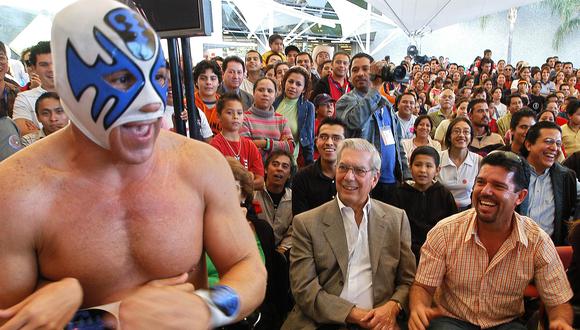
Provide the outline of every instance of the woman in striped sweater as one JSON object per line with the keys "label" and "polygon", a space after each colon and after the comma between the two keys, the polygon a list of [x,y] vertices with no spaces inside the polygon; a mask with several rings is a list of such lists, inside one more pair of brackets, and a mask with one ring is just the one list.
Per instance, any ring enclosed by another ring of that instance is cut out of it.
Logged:
{"label": "woman in striped sweater", "polygon": [[276,113],[273,106],[277,90],[276,82],[269,78],[263,77],[256,81],[254,88],[254,104],[247,111],[244,115],[244,120],[242,129],[240,129],[240,135],[251,138],[262,154],[262,159],[267,159],[271,151],[278,150],[285,150],[292,154],[295,148],[293,137],[286,118],[280,114]]}

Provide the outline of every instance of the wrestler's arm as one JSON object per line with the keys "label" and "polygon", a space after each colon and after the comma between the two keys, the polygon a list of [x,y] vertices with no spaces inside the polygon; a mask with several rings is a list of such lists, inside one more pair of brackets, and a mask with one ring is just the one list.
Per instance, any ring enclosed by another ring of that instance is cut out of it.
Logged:
{"label": "wrestler's arm", "polygon": [[207,166],[203,179],[205,205],[203,242],[205,249],[215,265],[220,275],[220,284],[229,286],[235,290],[239,296],[241,304],[240,317],[247,315],[255,310],[260,304],[264,298],[266,285],[266,272],[259,255],[255,238],[240,208],[232,172],[223,157],[216,151],[208,148],[208,154],[204,162]]}
{"label": "wrestler's arm", "polygon": [[36,219],[40,218],[32,209],[26,196],[31,194],[20,194],[31,184],[24,182],[23,176],[12,176],[7,162],[0,166],[0,184],[3,188],[0,194],[0,202],[3,206],[0,215],[0,252],[0,308],[0,325],[13,326],[18,329],[24,324],[36,328],[41,328],[51,324],[63,328],[81,304],[82,300],[82,290],[79,283],[76,279],[66,278],[53,282],[43,281],[38,275],[36,251],[41,244],[39,240],[41,236],[38,232],[40,225]]}

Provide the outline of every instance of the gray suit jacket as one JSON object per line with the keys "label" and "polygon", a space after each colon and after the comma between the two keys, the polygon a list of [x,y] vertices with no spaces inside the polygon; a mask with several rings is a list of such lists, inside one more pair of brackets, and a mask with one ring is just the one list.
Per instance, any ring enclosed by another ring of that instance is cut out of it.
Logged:
{"label": "gray suit jacket", "polygon": [[[344,225],[336,199],[309,211],[297,215],[293,221],[293,247],[290,254],[291,260],[290,272],[291,286],[296,303],[283,326],[283,330],[296,329],[315,329],[322,324],[345,324],[345,319],[355,305],[339,297],[343,288],[348,265],[348,250]],[[406,310],[409,289],[414,279],[416,269],[415,258],[411,250],[411,239],[409,222],[404,211],[373,199],[371,203],[371,210],[368,222],[369,247],[373,281],[374,308],[382,305],[390,300],[398,301]]]}

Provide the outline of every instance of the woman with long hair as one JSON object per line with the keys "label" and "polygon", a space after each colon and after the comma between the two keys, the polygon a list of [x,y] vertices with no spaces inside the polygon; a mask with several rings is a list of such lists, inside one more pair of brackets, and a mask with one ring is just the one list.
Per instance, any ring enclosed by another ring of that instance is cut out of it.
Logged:
{"label": "woman with long hair", "polygon": [[282,93],[275,101],[273,105],[277,113],[283,115],[288,121],[288,125],[292,133],[293,138],[297,146],[294,151],[294,158],[300,166],[306,165],[313,163],[314,147],[314,133],[315,111],[314,106],[305,96],[308,90],[309,84],[309,76],[305,69],[299,66],[296,66],[289,69],[282,80]]}

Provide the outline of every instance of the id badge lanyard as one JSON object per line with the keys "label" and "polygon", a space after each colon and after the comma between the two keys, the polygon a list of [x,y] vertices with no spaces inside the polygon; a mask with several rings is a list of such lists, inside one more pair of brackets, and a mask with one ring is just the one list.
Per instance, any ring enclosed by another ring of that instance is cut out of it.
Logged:
{"label": "id badge lanyard", "polygon": [[[394,145],[395,143],[394,137],[393,134],[391,127],[392,123],[392,117],[390,123],[391,124],[386,124],[383,119],[384,119],[383,116],[382,112],[386,108],[382,107],[384,108],[379,109],[375,112],[377,117],[379,120],[379,127],[380,131],[381,139],[384,145],[387,146]],[[385,114],[386,117],[390,114]]]}

